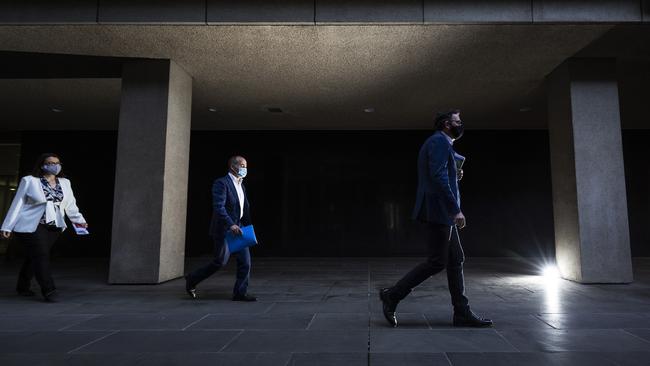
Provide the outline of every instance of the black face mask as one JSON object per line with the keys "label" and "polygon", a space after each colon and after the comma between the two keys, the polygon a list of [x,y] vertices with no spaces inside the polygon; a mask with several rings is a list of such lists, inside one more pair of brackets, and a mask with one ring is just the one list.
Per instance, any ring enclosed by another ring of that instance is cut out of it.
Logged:
{"label": "black face mask", "polygon": [[456,140],[461,138],[463,136],[464,132],[464,127],[462,124],[458,126],[452,125],[451,122],[449,128],[451,135],[451,137]]}

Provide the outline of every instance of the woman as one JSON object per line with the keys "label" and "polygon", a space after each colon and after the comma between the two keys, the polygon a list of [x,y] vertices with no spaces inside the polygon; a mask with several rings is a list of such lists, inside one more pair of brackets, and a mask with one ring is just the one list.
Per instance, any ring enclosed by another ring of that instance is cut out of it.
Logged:
{"label": "woman", "polygon": [[31,175],[23,177],[20,182],[14,199],[1,228],[3,238],[8,239],[13,231],[26,250],[26,258],[20,272],[16,289],[19,295],[32,296],[36,294],[30,289],[32,277],[36,277],[45,301],[54,302],[57,296],[56,289],[50,270],[50,249],[60,234],[66,227],[65,218],[66,214],[75,227],[87,228],[87,223],[79,211],[69,180],[63,178],[60,159],[56,154],[47,153],[40,156]]}

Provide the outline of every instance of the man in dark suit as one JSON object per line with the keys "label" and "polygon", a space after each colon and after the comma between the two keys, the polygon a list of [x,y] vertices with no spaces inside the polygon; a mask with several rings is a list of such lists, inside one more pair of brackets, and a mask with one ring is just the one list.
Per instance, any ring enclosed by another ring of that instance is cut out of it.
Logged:
{"label": "man in dark suit", "polygon": [[[235,156],[228,159],[229,173],[225,176],[215,180],[212,188],[213,212],[209,232],[214,244],[214,258],[210,263],[186,275],[186,292],[194,299],[198,298],[196,287],[199,283],[213,274],[226,264],[231,254],[225,241],[225,234],[229,231],[236,235],[242,235],[241,226],[246,226],[251,224],[249,203],[246,196],[243,180],[247,173],[247,162],[242,156]],[[236,280],[233,290],[233,301],[257,301],[256,297],[247,294],[250,273],[251,261],[249,247],[236,252],[237,258],[237,273]]]}
{"label": "man in dark suit", "polygon": [[423,143],[418,156],[418,186],[413,219],[425,223],[428,233],[428,256],[426,261],[416,266],[392,287],[381,289],[380,294],[384,316],[393,327],[397,327],[396,307],[417,285],[446,268],[449,288],[454,309],[453,326],[491,327],[492,320],[479,318],[470,309],[468,300],[464,293],[463,261],[464,256],[457,231],[465,226],[465,218],[460,208],[460,196],[458,186],[459,174],[463,175],[456,164],[456,154],[453,149],[453,141],[461,137],[464,132],[459,109],[447,112],[437,114],[435,122],[436,132]]}

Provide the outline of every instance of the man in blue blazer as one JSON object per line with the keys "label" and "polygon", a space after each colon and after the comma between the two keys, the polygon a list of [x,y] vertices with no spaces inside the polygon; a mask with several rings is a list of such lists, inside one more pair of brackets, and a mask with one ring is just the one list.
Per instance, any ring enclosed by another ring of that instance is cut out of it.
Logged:
{"label": "man in blue blazer", "polygon": [[[186,292],[194,299],[198,298],[196,287],[199,283],[213,274],[226,264],[231,254],[225,241],[226,232],[230,231],[237,236],[242,234],[240,227],[250,225],[251,221],[249,204],[243,184],[243,180],[247,174],[247,162],[242,156],[235,156],[228,159],[229,173],[225,176],[215,180],[212,188],[213,212],[209,233],[214,243],[214,258],[210,263],[186,275]],[[251,261],[249,248],[246,247],[237,252],[237,273],[236,280],[233,290],[233,301],[257,301],[256,297],[247,294],[250,273]]]}
{"label": "man in blue blazer", "polygon": [[492,320],[479,318],[470,309],[468,300],[464,293],[463,261],[464,256],[457,231],[465,226],[465,218],[460,207],[460,197],[458,185],[462,172],[455,162],[459,156],[453,149],[453,142],[462,136],[463,128],[459,109],[437,114],[435,122],[436,132],[425,141],[420,150],[418,158],[418,186],[413,218],[426,224],[428,235],[428,256],[425,262],[418,265],[409,272],[392,287],[381,289],[380,294],[384,316],[393,327],[397,327],[396,307],[417,285],[446,268],[449,288],[454,309],[453,326],[491,327]]}

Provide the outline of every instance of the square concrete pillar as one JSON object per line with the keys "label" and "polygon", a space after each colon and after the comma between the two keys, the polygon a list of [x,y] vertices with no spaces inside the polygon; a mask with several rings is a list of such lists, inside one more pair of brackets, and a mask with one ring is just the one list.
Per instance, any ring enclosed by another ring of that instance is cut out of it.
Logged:
{"label": "square concrete pillar", "polygon": [[632,272],[620,119],[615,59],[569,59],[548,76],[548,109],[555,233],[556,260],[563,278],[583,283],[628,283],[632,281]]}
{"label": "square concrete pillar", "polygon": [[115,284],[153,284],[183,276],[190,134],[192,79],[183,69],[170,60],[142,60],[127,62],[123,67],[122,90],[118,137],[111,253],[109,282]]}

